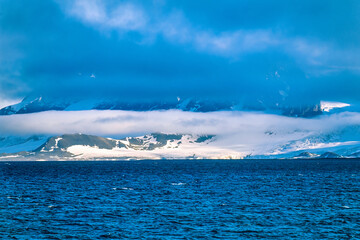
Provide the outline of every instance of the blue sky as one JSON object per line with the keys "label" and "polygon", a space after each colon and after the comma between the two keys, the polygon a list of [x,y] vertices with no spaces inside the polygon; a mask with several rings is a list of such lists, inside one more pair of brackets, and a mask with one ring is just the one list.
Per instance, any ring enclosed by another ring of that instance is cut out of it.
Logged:
{"label": "blue sky", "polygon": [[50,1],[24,1],[2,0],[0,4],[0,99],[6,100],[23,97],[32,92],[53,96],[119,96],[129,99],[164,99],[177,97],[202,97],[218,99],[249,99],[275,102],[280,101],[295,105],[323,100],[353,102],[359,102],[360,77],[360,1],[220,1],[102,1],[98,0]]}

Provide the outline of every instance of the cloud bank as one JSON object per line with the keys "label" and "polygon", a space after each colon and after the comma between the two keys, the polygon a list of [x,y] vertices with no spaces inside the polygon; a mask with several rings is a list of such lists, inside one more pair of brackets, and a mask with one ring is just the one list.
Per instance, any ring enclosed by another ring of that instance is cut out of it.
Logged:
{"label": "cloud bank", "polygon": [[[311,119],[292,118],[268,114],[243,112],[223,112],[201,113],[186,112],[174,110],[141,112],[123,111],[63,111],[59,112],[53,111],[21,115],[0,116],[0,129],[1,135],[17,136],[39,134],[52,136],[66,134],[79,133],[118,138],[129,136],[139,136],[155,132],[189,134],[211,134],[217,136],[217,146],[245,152],[249,152],[261,149],[265,152],[273,151],[275,146],[285,146],[292,149],[291,145],[301,141],[304,149],[316,146],[324,141],[328,143],[337,143],[360,140],[360,113],[345,113],[329,115]],[[299,146],[292,147],[299,148]]]}

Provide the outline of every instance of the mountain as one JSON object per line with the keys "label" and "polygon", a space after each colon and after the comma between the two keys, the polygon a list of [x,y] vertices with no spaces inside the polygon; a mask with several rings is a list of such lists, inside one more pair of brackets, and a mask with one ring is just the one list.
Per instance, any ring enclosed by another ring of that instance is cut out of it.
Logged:
{"label": "mountain", "polygon": [[[275,144],[269,148],[261,145],[257,147],[253,145],[248,146],[235,144],[234,139],[229,140],[220,136],[208,135],[176,134],[154,133],[137,137],[127,137],[119,139],[108,138],[97,136],[82,134],[67,134],[59,136],[50,137],[42,136],[34,136],[26,138],[16,137],[12,137],[0,138],[0,160],[99,160],[103,159],[124,160],[159,159],[237,159],[248,158],[252,159],[267,158],[283,158],[304,159],[317,158],[321,159],[328,158],[358,158],[360,155],[360,143],[353,141],[333,142],[340,140],[335,138],[326,138],[319,136],[295,141],[285,145],[279,144]],[[274,136],[264,133],[264,137],[272,138]],[[305,151],[301,149],[307,149],[312,151]],[[240,148],[233,148],[238,145]]]}
{"label": "mountain", "polygon": [[298,155],[292,158],[297,159],[306,159],[315,158],[321,156],[318,154],[316,154],[308,152],[303,152]]}
{"label": "mountain", "polygon": [[[324,159],[328,159],[343,158],[343,156],[333,152],[325,152],[320,155],[315,153],[305,152],[303,152],[298,155],[292,158],[297,159],[311,159],[315,158]],[[348,156],[347,157],[351,158],[355,158],[359,157],[355,154],[351,154]]]}
{"label": "mountain", "polygon": [[22,114],[54,110],[60,111],[93,110],[120,110],[143,111],[160,110],[177,109],[185,111],[200,112],[207,112],[225,110],[233,110],[237,107],[235,102],[227,101],[217,102],[206,99],[193,99],[189,98],[185,99],[175,98],[171,101],[131,101],[116,99],[78,99],[68,100],[56,98],[52,98],[37,96],[30,96],[23,99],[23,102],[0,109],[0,115]]}
{"label": "mountain", "polygon": [[46,142],[48,138],[47,136],[36,135],[34,136],[27,137],[15,136],[11,136],[1,137],[0,135],[0,153],[15,153],[23,151],[31,151],[38,147]]}
{"label": "mountain", "polygon": [[204,98],[184,98],[175,97],[171,100],[155,101],[133,101],[121,99],[74,99],[58,98],[38,96],[28,96],[19,103],[14,105],[8,106],[0,109],[0,115],[25,114],[52,110],[61,111],[95,110],[118,110],[141,111],[163,110],[176,109],[185,111],[198,112],[229,111],[237,110],[252,111],[266,111],[293,117],[312,117],[317,116],[323,113],[320,103],[293,107],[282,104],[266,104],[261,101],[255,101],[255,104],[246,102],[225,100],[212,100]]}
{"label": "mountain", "polygon": [[330,159],[340,158],[344,157],[340,155],[333,152],[326,152],[322,154],[321,154],[319,158],[328,158]]}
{"label": "mountain", "polygon": [[53,99],[49,99],[41,97],[32,97],[31,96],[24,98],[20,103],[2,108],[1,110],[0,108],[0,115],[22,114],[39,112],[51,110],[64,110],[67,108],[66,107],[70,106],[70,102],[62,100],[60,100],[54,101]]}
{"label": "mountain", "polygon": [[166,134],[158,133],[151,134],[139,137],[127,137],[119,140],[114,139],[82,134],[66,134],[61,136],[51,137],[44,143],[31,151],[7,154],[3,154],[0,158],[4,159],[15,158],[40,159],[105,159],[111,158],[118,159],[160,159],[165,158],[169,159],[176,158],[182,159],[193,158],[219,158],[223,157],[224,153],[223,149],[216,149],[208,144],[215,140],[215,136],[211,135]]}
{"label": "mountain", "polygon": [[360,158],[360,151],[356,151],[358,152],[355,152],[351,154],[349,154],[349,157],[352,158]]}

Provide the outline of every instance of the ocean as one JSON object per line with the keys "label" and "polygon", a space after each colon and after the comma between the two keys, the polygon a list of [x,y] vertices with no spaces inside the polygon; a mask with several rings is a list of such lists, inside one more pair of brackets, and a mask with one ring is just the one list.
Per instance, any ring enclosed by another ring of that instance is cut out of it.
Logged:
{"label": "ocean", "polygon": [[187,160],[133,161],[29,162],[0,162],[0,239],[360,239],[360,159],[317,159],[315,160]]}

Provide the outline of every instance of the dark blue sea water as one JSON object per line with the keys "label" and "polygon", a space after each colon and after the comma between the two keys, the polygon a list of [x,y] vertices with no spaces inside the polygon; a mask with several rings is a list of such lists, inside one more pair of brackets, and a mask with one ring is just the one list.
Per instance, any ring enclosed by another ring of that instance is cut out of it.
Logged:
{"label": "dark blue sea water", "polygon": [[0,162],[0,239],[193,239],[360,239],[360,160],[250,160],[228,161],[145,161],[115,162]]}

